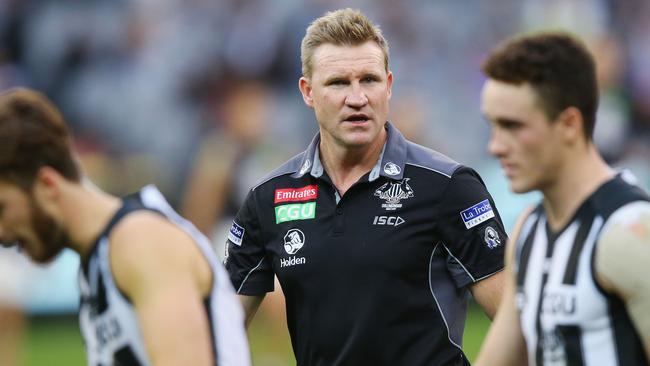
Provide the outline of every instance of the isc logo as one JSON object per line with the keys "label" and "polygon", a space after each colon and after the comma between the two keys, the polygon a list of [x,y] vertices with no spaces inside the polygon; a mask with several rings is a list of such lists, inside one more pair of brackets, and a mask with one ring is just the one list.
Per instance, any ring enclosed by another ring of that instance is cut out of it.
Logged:
{"label": "isc logo", "polygon": [[398,226],[403,223],[405,222],[405,220],[398,216],[375,216],[373,221],[373,225],[380,226]]}

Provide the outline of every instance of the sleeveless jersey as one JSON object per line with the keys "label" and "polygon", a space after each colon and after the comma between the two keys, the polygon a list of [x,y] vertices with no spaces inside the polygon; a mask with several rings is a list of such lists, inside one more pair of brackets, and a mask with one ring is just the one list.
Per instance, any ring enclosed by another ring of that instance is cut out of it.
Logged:
{"label": "sleeveless jersey", "polygon": [[647,365],[644,348],[621,299],[603,290],[596,281],[594,275],[594,254],[602,231],[611,216],[623,214],[638,207],[633,202],[650,200],[640,188],[629,184],[618,176],[604,184],[582,203],[571,221],[560,232],[554,233],[549,229],[545,213],[541,203],[525,220],[516,246],[515,269],[517,288],[516,300],[520,315],[521,326],[526,342],[529,364],[538,366],[547,365],[587,366],[596,365]]}
{"label": "sleeveless jersey", "polygon": [[100,235],[86,263],[82,264],[79,274],[79,279],[81,298],[79,315],[81,331],[84,339],[87,353],[87,362],[88,366],[111,365],[150,365],[148,358],[137,315],[132,304],[117,287],[109,263],[109,234],[116,224],[129,213],[138,210],[149,210],[161,214],[188,234],[198,246],[212,269],[213,277],[213,286],[210,294],[204,300],[204,307],[209,320],[215,361],[219,366],[230,365],[250,365],[250,356],[244,328],[244,319],[243,310],[235,295],[228,276],[211,248],[209,241],[190,223],[178,215],[165,200],[160,192],[154,186],[147,186],[134,195],[124,198],[123,204]]}

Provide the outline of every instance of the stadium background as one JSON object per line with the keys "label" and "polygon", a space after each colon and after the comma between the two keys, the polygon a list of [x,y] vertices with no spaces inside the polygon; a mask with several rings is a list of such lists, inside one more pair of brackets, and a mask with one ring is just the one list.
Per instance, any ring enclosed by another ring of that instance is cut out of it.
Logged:
{"label": "stadium background", "polygon": [[[489,130],[479,112],[479,94],[483,79],[478,67],[489,49],[503,39],[518,33],[544,29],[565,29],[584,38],[597,58],[601,97],[596,134],[596,143],[611,164],[633,171],[643,187],[650,187],[650,0],[441,0],[367,1],[304,0],[0,0],[0,89],[23,85],[43,91],[60,106],[73,127],[84,168],[95,183],[113,194],[127,194],[150,182],[155,183],[178,209],[192,209],[187,199],[201,184],[190,184],[197,169],[228,177],[224,197],[204,209],[213,211],[215,245],[221,253],[222,233],[248,188],[269,169],[303,149],[317,129],[312,111],[304,106],[296,86],[300,72],[299,43],[309,22],[326,11],[349,6],[361,9],[380,25],[391,46],[391,68],[395,75],[391,119],[411,138],[478,169],[494,196],[508,230],[519,211],[537,198],[534,194],[519,196],[511,195],[495,161],[485,152]],[[24,305],[30,319],[22,351],[22,365],[83,365],[83,350],[74,315],[77,304],[75,255],[64,253],[55,263],[43,268],[20,263],[21,272],[1,273],[22,286]],[[283,318],[281,298],[274,296],[253,323],[251,340],[256,365],[293,365]],[[473,306],[464,344],[473,358],[488,325],[484,316]]]}

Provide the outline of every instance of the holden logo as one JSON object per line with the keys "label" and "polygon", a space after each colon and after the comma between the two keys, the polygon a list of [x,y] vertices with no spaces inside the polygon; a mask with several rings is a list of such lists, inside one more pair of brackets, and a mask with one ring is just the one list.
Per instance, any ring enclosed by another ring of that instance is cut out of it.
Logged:
{"label": "holden logo", "polygon": [[292,255],[299,251],[303,246],[305,241],[305,237],[302,231],[298,229],[291,229],[285,234],[284,239],[284,249],[288,254]]}
{"label": "holden logo", "polygon": [[401,171],[400,167],[396,164],[392,162],[387,162],[384,166],[384,172],[389,175],[392,176],[399,175]]}
{"label": "holden logo", "polygon": [[306,159],[303,164],[301,168],[299,173],[302,175],[304,174],[310,169],[311,165],[311,161],[308,159]]}

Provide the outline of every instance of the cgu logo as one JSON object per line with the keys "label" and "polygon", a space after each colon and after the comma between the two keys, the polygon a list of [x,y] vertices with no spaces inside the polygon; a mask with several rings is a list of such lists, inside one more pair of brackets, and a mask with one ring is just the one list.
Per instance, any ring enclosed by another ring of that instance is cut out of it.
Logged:
{"label": "cgu logo", "polygon": [[380,226],[398,226],[403,223],[405,222],[405,220],[398,216],[375,216],[373,221],[373,225]]}
{"label": "cgu logo", "polygon": [[575,314],[576,310],[576,301],[577,301],[575,293],[569,293],[564,291],[562,292],[545,292],[543,296],[542,305],[542,314],[551,314],[555,315],[559,314],[566,315],[571,315]]}
{"label": "cgu logo", "polygon": [[283,205],[275,207],[276,224],[289,221],[311,219],[315,218],[316,202],[309,202],[302,204],[291,204]]}

